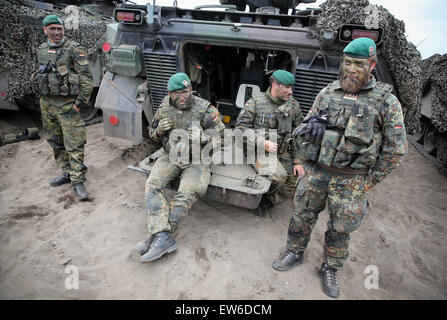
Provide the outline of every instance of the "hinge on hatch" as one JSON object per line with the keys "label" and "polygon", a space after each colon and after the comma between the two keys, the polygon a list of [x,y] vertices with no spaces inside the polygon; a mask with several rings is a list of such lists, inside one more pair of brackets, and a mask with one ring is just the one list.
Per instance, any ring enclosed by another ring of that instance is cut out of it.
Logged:
{"label": "hinge on hatch", "polygon": [[242,182],[242,185],[246,186],[251,187],[255,186],[256,175],[247,175]]}

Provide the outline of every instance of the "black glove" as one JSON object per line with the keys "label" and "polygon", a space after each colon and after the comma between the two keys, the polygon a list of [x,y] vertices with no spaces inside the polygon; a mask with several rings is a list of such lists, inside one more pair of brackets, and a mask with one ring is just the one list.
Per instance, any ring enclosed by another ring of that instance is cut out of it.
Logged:
{"label": "black glove", "polygon": [[314,144],[320,143],[323,137],[325,131],[328,124],[327,115],[327,110],[322,110],[303,122],[304,123],[308,122],[304,132],[305,136],[304,140]]}

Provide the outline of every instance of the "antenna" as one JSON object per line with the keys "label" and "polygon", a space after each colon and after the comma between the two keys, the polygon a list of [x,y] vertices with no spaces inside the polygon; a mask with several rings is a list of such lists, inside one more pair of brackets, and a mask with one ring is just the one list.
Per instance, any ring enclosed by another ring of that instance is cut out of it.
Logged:
{"label": "antenna", "polygon": [[424,41],[429,37],[425,37],[422,41],[417,44],[416,47],[417,47]]}

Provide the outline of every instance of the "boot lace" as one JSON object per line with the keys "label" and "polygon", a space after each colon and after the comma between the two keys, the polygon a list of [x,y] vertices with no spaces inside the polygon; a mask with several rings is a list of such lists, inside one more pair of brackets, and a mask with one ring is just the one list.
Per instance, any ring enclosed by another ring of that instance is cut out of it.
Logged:
{"label": "boot lace", "polygon": [[332,270],[327,266],[324,267],[324,272],[327,283],[332,286],[337,286],[338,284],[338,280],[336,274],[336,272]]}

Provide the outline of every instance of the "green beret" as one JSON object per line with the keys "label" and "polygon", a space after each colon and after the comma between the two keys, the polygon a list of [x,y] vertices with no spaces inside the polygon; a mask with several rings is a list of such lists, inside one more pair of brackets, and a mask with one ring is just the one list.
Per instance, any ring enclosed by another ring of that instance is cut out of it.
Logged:
{"label": "green beret", "polygon": [[347,45],[343,51],[345,55],[355,58],[368,58],[374,56],[376,53],[376,45],[375,43],[372,39],[368,38],[362,37],[356,39],[352,41]]}
{"label": "green beret", "polygon": [[293,74],[284,70],[278,70],[274,72],[272,76],[279,84],[288,85],[293,85],[295,82],[295,78]]}
{"label": "green beret", "polygon": [[63,25],[62,21],[57,15],[53,14],[46,16],[43,20],[43,26],[47,26],[51,24],[58,24]]}
{"label": "green beret", "polygon": [[167,86],[167,90],[170,91],[175,91],[184,89],[190,86],[191,82],[188,76],[184,73],[177,73],[173,75],[172,75],[169,80]]}

